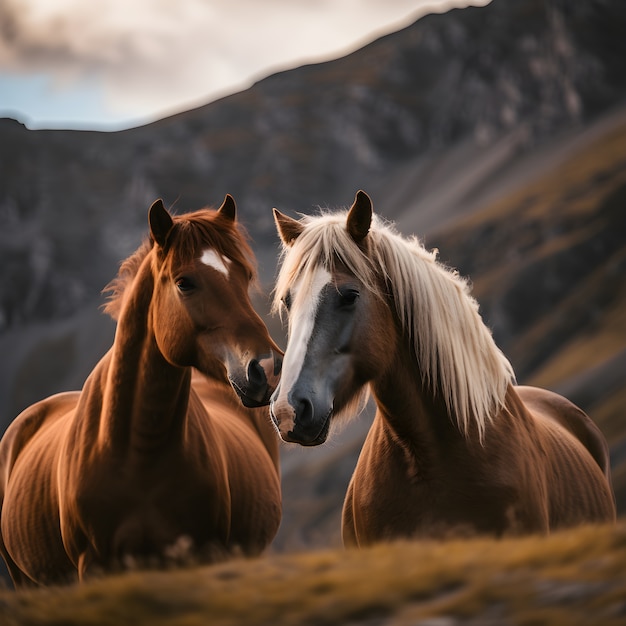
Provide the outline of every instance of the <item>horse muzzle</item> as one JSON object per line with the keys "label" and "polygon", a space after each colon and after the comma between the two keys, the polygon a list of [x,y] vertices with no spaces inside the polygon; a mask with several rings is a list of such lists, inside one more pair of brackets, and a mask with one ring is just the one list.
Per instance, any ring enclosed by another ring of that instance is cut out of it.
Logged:
{"label": "horse muzzle", "polygon": [[273,398],[270,404],[270,415],[283,441],[291,443],[297,443],[303,446],[315,446],[323,444],[328,437],[333,410],[332,406],[325,411],[319,407],[315,407],[312,401],[307,398],[293,399],[289,402]]}
{"label": "horse muzzle", "polygon": [[266,406],[270,403],[270,399],[279,382],[282,363],[282,355],[271,349],[269,354],[251,359],[242,370],[229,371],[228,378],[244,406],[251,408]]}

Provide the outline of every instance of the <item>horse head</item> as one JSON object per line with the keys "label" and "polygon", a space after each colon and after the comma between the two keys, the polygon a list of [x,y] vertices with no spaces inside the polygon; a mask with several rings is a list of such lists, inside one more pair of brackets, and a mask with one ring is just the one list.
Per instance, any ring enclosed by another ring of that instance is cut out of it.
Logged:
{"label": "horse head", "polygon": [[155,253],[153,263],[154,287],[151,316],[156,342],[165,359],[175,366],[196,368],[208,376],[223,376],[224,368],[229,380],[244,405],[250,407],[267,405],[278,380],[282,358],[281,352],[271,338],[265,325],[252,306],[248,291],[255,274],[252,251],[236,224],[236,204],[228,194],[218,211],[200,211],[186,215],[172,217],[158,199],[149,210],[150,233]]}
{"label": "horse head", "polygon": [[[333,417],[354,413],[367,396],[366,384],[384,367],[392,352],[389,343],[394,341],[394,319],[382,296],[383,288],[367,257],[368,236],[372,213],[371,201],[365,192],[358,192],[349,212],[300,221],[287,217],[275,209],[274,213],[277,229],[286,250],[277,284],[275,306],[288,311],[289,335],[281,380],[272,397],[270,405],[272,418],[283,440],[304,445],[320,445],[326,440]],[[334,242],[326,251],[321,243],[330,239]]]}

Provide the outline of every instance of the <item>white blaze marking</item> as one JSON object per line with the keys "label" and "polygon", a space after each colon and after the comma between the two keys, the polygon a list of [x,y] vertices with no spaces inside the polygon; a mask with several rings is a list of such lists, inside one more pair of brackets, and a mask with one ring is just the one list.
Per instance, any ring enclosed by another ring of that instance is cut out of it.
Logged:
{"label": "white blaze marking", "polygon": [[332,276],[326,269],[319,267],[312,281],[309,297],[298,297],[298,282],[292,289],[292,308],[289,315],[290,336],[284,358],[281,372],[280,393],[276,400],[276,404],[287,403],[287,396],[293,385],[298,380],[304,361],[309,341],[313,330],[318,307],[320,294],[325,285],[331,282]]}
{"label": "white blaze marking", "polygon": [[228,267],[225,262],[230,262],[230,260],[223,257],[215,252],[215,250],[209,248],[204,251],[200,260],[202,263],[213,268],[227,277],[228,277],[229,273]]}

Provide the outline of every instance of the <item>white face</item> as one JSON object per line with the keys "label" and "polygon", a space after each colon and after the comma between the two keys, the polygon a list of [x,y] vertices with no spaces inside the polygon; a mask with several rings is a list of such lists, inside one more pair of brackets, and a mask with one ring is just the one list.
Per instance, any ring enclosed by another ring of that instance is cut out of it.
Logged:
{"label": "white face", "polygon": [[200,261],[204,264],[216,270],[221,273],[227,278],[229,277],[229,270],[230,260],[220,255],[215,250],[208,248],[203,251]]}
{"label": "white face", "polygon": [[[360,352],[367,349],[372,340],[370,326],[362,323],[370,298],[362,284],[349,273],[336,271],[332,274],[319,267],[305,285],[296,281],[288,292],[286,305],[289,310],[289,338],[283,361],[282,378],[271,399],[270,414],[283,440],[309,446],[322,444],[327,438],[332,422],[358,412],[358,405],[367,391],[366,383],[371,379],[371,372],[362,369],[360,362]],[[376,345],[377,349],[384,351],[386,346]],[[379,359],[377,354],[373,370],[377,367]]]}
{"label": "white face", "polygon": [[292,410],[287,399],[292,386],[299,378],[314,327],[321,294],[324,287],[332,281],[332,275],[325,269],[321,267],[316,270],[309,294],[301,294],[299,281],[295,283],[290,292],[292,304],[289,313],[289,324],[290,332],[288,344],[283,360],[282,375],[279,387],[279,392],[274,401],[275,411],[279,407],[288,407]]}

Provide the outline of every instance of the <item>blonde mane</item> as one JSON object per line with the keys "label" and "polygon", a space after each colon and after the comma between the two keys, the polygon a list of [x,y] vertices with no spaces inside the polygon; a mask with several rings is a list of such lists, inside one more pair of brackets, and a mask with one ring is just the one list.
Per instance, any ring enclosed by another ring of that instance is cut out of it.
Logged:
{"label": "blonde mane", "polygon": [[[471,296],[467,280],[437,261],[437,251],[427,251],[415,237],[405,238],[374,215],[367,239],[366,254],[357,246],[346,229],[347,211],[304,217],[300,222],[305,227],[292,246],[284,249],[280,271],[275,289],[274,310],[281,310],[281,303],[293,281],[302,281],[299,293],[306,297],[316,268],[321,265],[332,273],[338,260],[378,297],[393,300],[399,320],[413,347],[421,372],[425,387],[441,394],[450,415],[456,419],[459,428],[467,437],[471,423],[475,424],[482,442],[487,425],[502,406],[508,386],[515,379],[512,366],[496,345],[478,310],[478,302]],[[389,294],[381,292],[380,285],[384,285]]]}

